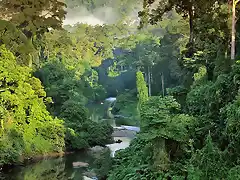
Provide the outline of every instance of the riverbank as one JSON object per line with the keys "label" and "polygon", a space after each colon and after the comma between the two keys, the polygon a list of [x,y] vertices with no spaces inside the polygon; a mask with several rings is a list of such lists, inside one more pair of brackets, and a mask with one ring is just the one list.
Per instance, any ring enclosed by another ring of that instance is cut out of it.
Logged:
{"label": "riverbank", "polygon": [[[56,152],[48,153],[40,155],[36,155],[27,157],[21,156],[19,157],[19,161],[15,164],[8,164],[0,165],[0,174],[1,172],[2,171],[7,171],[12,168],[14,168],[18,166],[24,166],[28,165],[33,164],[42,160],[50,159],[55,158],[63,157],[63,156],[75,153],[76,152],[72,151],[70,152]],[[82,151],[84,151],[83,149]]]}
{"label": "riverbank", "polygon": [[[114,131],[112,135],[115,141],[115,143],[104,146],[97,146],[79,151],[73,152],[49,153],[45,155],[38,155],[30,158],[26,158],[22,163],[18,165],[6,166],[4,170],[0,171],[0,179],[7,180],[21,180],[22,175],[28,176],[26,177],[33,175],[37,177],[36,180],[41,180],[45,179],[41,176],[46,176],[46,173],[55,177],[57,172],[61,173],[59,172],[65,173],[64,178],[57,177],[56,179],[65,180],[70,177],[75,177],[74,180],[83,178],[85,175],[85,178],[92,178],[93,175],[90,176],[89,174],[96,174],[94,171],[95,168],[94,161],[101,161],[102,165],[100,170],[105,169],[103,166],[108,166],[105,164],[110,162],[106,162],[108,158],[102,158],[98,159],[100,154],[109,148],[110,153],[113,157],[116,151],[128,147],[131,141],[135,136],[137,132],[121,129],[123,130],[114,128]],[[79,168],[73,167],[73,162],[79,162],[88,163],[89,167],[86,168],[80,167]],[[34,178],[30,180],[35,180]],[[52,177],[49,179],[53,179]]]}

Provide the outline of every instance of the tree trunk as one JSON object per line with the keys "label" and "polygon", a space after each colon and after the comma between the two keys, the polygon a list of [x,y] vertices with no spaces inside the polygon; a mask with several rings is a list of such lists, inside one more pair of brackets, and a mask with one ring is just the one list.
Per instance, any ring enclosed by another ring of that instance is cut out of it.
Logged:
{"label": "tree trunk", "polygon": [[148,85],[149,97],[151,96],[151,78],[150,67],[148,65]]}
{"label": "tree trunk", "polygon": [[194,46],[193,48],[194,44],[194,31],[193,18],[194,14],[193,13],[193,6],[191,1],[190,0],[190,5],[188,10],[189,18],[189,24],[190,32],[189,43],[188,47],[189,45],[189,52],[188,57],[192,57],[192,56],[194,52]]}
{"label": "tree trunk", "polygon": [[232,27],[231,42],[231,60],[235,60],[235,47],[236,31],[236,3],[240,2],[238,1],[240,0],[234,1],[236,0],[233,0],[232,5]]}
{"label": "tree trunk", "polygon": [[4,134],[4,130],[3,119],[1,119],[1,122],[0,133],[1,138]]}
{"label": "tree trunk", "polygon": [[154,146],[154,150],[153,154],[154,153],[153,157],[154,161],[154,166],[157,170],[162,171],[166,171],[169,167],[170,159],[169,161],[169,156],[166,150],[166,146],[165,143],[166,143],[164,138],[158,138],[153,141]]}
{"label": "tree trunk", "polygon": [[194,39],[193,24],[193,9],[192,4],[189,9],[189,23],[190,33],[189,42],[192,46],[193,45]]}
{"label": "tree trunk", "polygon": [[165,89],[164,84],[164,74],[162,72],[161,76],[162,86],[162,90],[163,98],[165,95],[165,91],[164,87]]}

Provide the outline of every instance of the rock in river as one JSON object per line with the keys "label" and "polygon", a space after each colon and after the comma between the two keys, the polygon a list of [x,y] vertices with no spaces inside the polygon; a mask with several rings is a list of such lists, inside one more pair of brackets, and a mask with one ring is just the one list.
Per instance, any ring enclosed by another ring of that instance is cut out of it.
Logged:
{"label": "rock in river", "polygon": [[73,162],[72,165],[73,163],[73,167],[88,167],[90,165],[88,163],[80,162]]}

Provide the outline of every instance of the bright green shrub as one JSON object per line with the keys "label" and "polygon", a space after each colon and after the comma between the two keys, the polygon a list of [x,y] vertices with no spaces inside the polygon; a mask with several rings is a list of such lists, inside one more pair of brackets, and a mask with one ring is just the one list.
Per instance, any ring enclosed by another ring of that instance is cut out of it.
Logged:
{"label": "bright green shrub", "polygon": [[40,81],[36,78],[32,77],[30,68],[17,65],[15,57],[10,52],[6,50],[4,46],[0,46],[0,91],[1,123],[1,135],[0,143],[5,145],[0,147],[1,163],[14,163],[21,155],[22,157],[31,156],[35,154],[42,154],[55,151],[64,151],[64,129],[62,121],[52,118],[46,108],[44,101],[46,94],[44,91]]}
{"label": "bright green shrub", "polygon": [[136,77],[137,81],[136,82],[138,94],[139,104],[139,108],[141,107],[142,103],[143,103],[148,100],[148,91],[145,80],[144,79],[143,73],[139,71],[136,73]]}

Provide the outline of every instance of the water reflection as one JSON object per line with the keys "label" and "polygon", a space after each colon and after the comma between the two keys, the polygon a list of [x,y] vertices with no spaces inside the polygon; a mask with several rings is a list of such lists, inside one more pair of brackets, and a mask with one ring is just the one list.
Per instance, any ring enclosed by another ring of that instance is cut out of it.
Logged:
{"label": "water reflection", "polygon": [[[85,152],[80,152],[82,153],[76,153],[68,155],[64,157],[47,159],[34,164],[28,165],[24,167],[17,167],[10,170],[10,171],[0,175],[0,179],[5,180],[69,180],[83,180],[83,173],[91,169],[92,164],[93,162],[93,158],[90,154]],[[72,163],[75,162],[79,162],[77,161],[89,163],[89,167],[87,168],[73,168]]]}

